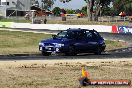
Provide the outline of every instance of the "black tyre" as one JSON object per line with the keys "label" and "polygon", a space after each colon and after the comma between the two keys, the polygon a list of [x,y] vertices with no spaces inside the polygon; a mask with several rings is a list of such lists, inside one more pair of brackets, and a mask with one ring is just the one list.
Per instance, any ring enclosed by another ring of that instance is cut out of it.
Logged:
{"label": "black tyre", "polygon": [[99,47],[98,47],[94,54],[97,55],[101,55],[102,51],[103,50]]}
{"label": "black tyre", "polygon": [[42,55],[44,56],[48,56],[52,54],[49,52],[43,52],[42,50]]}
{"label": "black tyre", "polygon": [[77,55],[76,51],[74,46],[70,46],[68,52],[65,53],[65,55],[69,56],[73,56]]}

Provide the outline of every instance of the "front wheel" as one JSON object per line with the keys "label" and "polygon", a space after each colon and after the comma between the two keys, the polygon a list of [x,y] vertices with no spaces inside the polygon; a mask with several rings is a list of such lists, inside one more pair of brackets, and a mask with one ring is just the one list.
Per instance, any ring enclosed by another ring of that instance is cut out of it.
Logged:
{"label": "front wheel", "polygon": [[49,52],[45,52],[43,51],[41,52],[43,56],[48,56],[52,54]]}
{"label": "front wheel", "polygon": [[70,46],[68,52],[65,53],[65,55],[69,56],[73,56],[77,55],[76,51],[74,46]]}
{"label": "front wheel", "polygon": [[100,47],[99,46],[94,54],[97,55],[101,55],[102,51]]}

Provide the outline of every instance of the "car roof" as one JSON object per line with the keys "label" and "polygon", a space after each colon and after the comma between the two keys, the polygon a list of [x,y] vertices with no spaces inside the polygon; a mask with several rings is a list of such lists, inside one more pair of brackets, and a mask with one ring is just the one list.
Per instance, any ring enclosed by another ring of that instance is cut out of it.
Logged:
{"label": "car roof", "polygon": [[79,29],[75,28],[74,29],[72,28],[73,29],[70,28],[66,30],[71,31],[78,31],[87,30],[89,29],[83,29],[77,28]]}
{"label": "car roof", "polygon": [[92,30],[87,29],[75,28],[70,28],[66,30],[69,31],[74,31],[72,32],[77,31],[96,31],[94,29]]}

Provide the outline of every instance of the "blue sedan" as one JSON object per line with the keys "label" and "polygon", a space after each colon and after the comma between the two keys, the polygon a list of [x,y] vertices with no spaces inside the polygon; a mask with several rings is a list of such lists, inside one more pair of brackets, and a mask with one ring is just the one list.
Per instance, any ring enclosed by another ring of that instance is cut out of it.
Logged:
{"label": "blue sedan", "polygon": [[98,55],[105,50],[106,45],[105,44],[104,40],[97,31],[93,30],[82,29],[78,28],[80,29],[68,29],[60,32],[56,35],[52,35],[52,38],[46,39],[47,40],[42,40],[39,44],[39,50],[41,51],[42,55],[48,56],[52,54],[50,53],[64,53],[66,55],[77,55],[79,53],[93,53]]}

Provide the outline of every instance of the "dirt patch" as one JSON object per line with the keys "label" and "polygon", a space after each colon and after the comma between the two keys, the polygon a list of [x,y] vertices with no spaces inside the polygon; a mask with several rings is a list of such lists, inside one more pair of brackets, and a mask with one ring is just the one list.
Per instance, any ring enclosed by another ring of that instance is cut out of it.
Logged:
{"label": "dirt patch", "polygon": [[[37,61],[1,61],[0,64],[0,87],[3,88],[81,88],[78,79],[81,75],[81,67],[85,67],[86,70],[89,71],[91,80],[92,79],[128,79],[132,81],[132,60],[89,60],[84,60],[80,59],[82,60],[67,60],[69,61],[64,60],[60,61],[55,60],[47,61],[49,60]],[[89,86],[88,88],[131,88],[131,86]]]}

